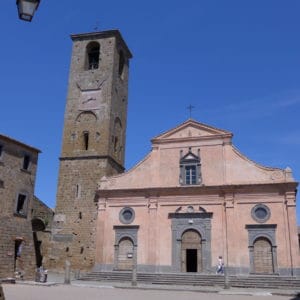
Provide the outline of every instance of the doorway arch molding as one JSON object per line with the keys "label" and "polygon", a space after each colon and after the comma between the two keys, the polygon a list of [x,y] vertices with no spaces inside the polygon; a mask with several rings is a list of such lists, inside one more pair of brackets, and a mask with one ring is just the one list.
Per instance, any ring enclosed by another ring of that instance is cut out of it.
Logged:
{"label": "doorway arch molding", "polygon": [[255,241],[261,238],[263,238],[269,241],[271,246],[272,255],[273,269],[275,274],[278,274],[277,257],[276,232],[277,224],[249,224],[251,225],[246,225],[245,227],[248,231],[249,254],[250,264],[250,274],[253,273],[255,274],[254,263],[254,245]]}
{"label": "doorway arch molding", "polygon": [[201,237],[201,254],[202,260],[203,272],[211,272],[211,225],[212,213],[204,213],[170,213],[169,217],[172,221],[172,265],[171,267],[173,272],[181,272],[181,250],[182,236],[185,232],[189,230],[193,230],[197,232]]}
{"label": "doorway arch molding", "polygon": [[113,268],[114,270],[118,270],[118,264],[119,246],[121,241],[125,239],[130,239],[133,245],[133,251],[132,255],[133,263],[136,264],[137,262],[137,258],[138,234],[139,226],[137,225],[125,225],[117,226],[117,225],[112,228],[115,230],[115,235],[114,256],[114,264]]}

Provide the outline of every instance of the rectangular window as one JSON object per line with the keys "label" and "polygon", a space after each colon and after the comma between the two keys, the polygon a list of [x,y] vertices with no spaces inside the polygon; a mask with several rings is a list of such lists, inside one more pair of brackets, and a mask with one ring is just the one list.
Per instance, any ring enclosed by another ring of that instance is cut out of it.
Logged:
{"label": "rectangular window", "polygon": [[4,181],[2,180],[0,180],[0,188],[4,188]]}
{"label": "rectangular window", "polygon": [[23,159],[23,163],[22,168],[23,170],[27,170],[29,169],[30,161],[30,156],[25,154]]}
{"label": "rectangular window", "polygon": [[84,149],[87,150],[89,149],[89,132],[85,131],[84,133],[83,131],[84,145]]}
{"label": "rectangular window", "polygon": [[19,194],[17,199],[16,212],[18,214],[22,215],[26,215],[27,197],[25,194]]}
{"label": "rectangular window", "polygon": [[0,158],[1,158],[3,150],[3,145],[0,145]]}
{"label": "rectangular window", "polygon": [[194,165],[190,166],[185,166],[185,184],[188,184],[192,185],[197,183],[197,181],[196,166]]}
{"label": "rectangular window", "polygon": [[77,184],[76,187],[76,198],[80,198],[81,190],[81,188],[79,184]]}

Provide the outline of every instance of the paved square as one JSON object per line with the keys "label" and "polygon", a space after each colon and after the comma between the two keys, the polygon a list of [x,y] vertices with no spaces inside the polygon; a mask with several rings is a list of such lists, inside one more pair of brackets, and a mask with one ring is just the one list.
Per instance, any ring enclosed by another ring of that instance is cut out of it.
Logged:
{"label": "paved square", "polygon": [[117,288],[113,288],[108,286],[104,287],[73,286],[71,285],[39,286],[17,284],[15,285],[3,285],[4,289],[6,300],[97,300],[101,299],[110,300],[141,300],[169,300],[217,300],[221,299],[230,300],[267,300],[272,298],[272,300],[284,300],[293,299],[293,297],[288,296],[244,295],[239,294],[237,295],[228,295],[213,293],[203,293],[188,291],[184,292],[180,291],[152,290]]}

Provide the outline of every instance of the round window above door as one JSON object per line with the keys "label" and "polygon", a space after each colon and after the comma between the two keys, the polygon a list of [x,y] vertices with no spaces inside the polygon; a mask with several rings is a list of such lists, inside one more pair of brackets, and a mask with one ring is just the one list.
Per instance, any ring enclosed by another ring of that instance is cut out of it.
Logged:
{"label": "round window above door", "polygon": [[270,210],[266,205],[262,204],[258,204],[254,206],[251,211],[251,215],[254,220],[260,223],[264,223],[265,222],[270,218],[271,214]]}
{"label": "round window above door", "polygon": [[135,217],[135,213],[133,209],[130,207],[125,207],[120,211],[119,215],[119,219],[121,223],[125,224],[129,224],[133,222]]}

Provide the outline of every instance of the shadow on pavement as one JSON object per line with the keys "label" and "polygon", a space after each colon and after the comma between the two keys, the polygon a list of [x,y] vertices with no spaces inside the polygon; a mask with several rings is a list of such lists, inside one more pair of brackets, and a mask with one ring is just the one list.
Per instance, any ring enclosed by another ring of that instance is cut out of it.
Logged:
{"label": "shadow on pavement", "polygon": [[293,300],[300,300],[300,293],[296,294],[293,298],[290,299]]}

